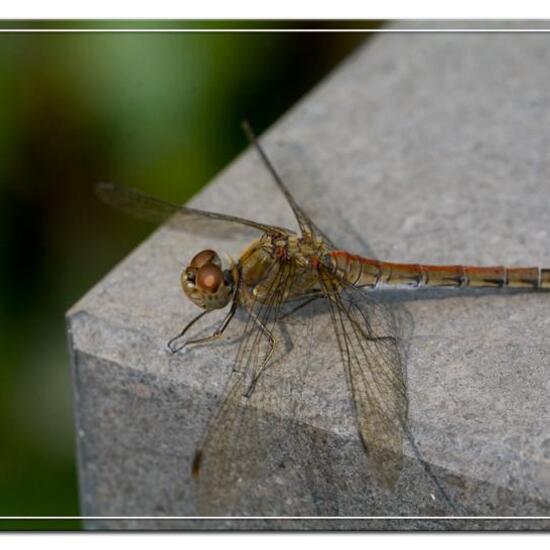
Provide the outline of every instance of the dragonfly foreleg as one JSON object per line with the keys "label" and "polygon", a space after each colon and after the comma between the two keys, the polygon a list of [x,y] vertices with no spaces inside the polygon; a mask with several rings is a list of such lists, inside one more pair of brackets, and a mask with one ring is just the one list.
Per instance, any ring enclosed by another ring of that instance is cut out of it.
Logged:
{"label": "dragonfly foreleg", "polygon": [[248,398],[252,395],[260,375],[268,364],[274,352],[276,344],[276,340],[273,335],[262,322],[253,312],[249,312],[253,320],[257,324],[264,335],[268,340],[269,344],[269,348],[259,368],[255,371],[252,379],[244,396]]}
{"label": "dragonfly foreleg", "polygon": [[233,300],[229,311],[218,328],[210,335],[205,337],[187,340],[183,342],[180,346],[174,346],[175,342],[182,338],[192,325],[210,311],[206,310],[202,312],[186,325],[180,333],[168,341],[167,346],[171,353],[176,353],[191,345],[203,344],[215,340],[221,336],[229,324],[235,313],[237,306],[237,301]]}

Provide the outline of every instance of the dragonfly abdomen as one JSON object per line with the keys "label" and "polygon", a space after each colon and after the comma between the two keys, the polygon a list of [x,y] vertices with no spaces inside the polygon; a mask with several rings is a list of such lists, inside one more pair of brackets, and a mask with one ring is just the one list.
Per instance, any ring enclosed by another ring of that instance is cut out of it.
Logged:
{"label": "dragonfly abdomen", "polygon": [[454,265],[436,265],[397,263],[380,261],[350,254],[344,251],[336,251],[329,254],[334,268],[350,283],[359,286],[377,287],[381,286],[440,287],[473,287],[550,289],[550,269],[542,269],[538,267],[513,267],[497,266],[485,267]]}

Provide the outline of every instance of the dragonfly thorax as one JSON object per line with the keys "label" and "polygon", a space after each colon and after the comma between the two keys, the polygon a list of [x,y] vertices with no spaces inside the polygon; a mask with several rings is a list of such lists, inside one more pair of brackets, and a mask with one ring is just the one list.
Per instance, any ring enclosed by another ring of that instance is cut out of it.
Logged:
{"label": "dragonfly thorax", "polygon": [[219,309],[225,307],[229,302],[233,293],[235,282],[232,267],[223,270],[221,260],[218,254],[212,250],[203,250],[193,257],[189,265],[182,271],[180,280],[182,288],[187,297],[197,306],[207,310]]}
{"label": "dragonfly thorax", "polygon": [[241,301],[251,304],[257,301],[264,302],[269,298],[275,288],[281,293],[281,300],[286,301],[309,292],[318,285],[318,276],[317,271],[320,254],[324,254],[323,243],[304,238],[294,234],[290,233],[275,236],[265,235],[250,244],[240,257],[239,264],[241,286],[239,293]]}

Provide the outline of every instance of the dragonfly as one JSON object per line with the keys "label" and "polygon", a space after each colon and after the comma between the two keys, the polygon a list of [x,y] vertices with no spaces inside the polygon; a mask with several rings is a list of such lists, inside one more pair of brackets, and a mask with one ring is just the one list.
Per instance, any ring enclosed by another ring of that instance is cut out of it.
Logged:
{"label": "dragonfly", "polygon": [[[392,306],[377,297],[387,289],[460,288],[550,289],[550,269],[523,267],[413,264],[384,261],[355,254],[339,248],[320,230],[297,202],[273,165],[248,123],[243,123],[244,131],[291,208],[298,226],[297,231],[226,214],[200,210],[171,203],[136,190],[111,183],[97,183],[96,194],[108,205],[149,221],[164,222],[173,229],[194,233],[206,225],[224,231],[245,227],[256,232],[257,236],[236,259],[224,264],[219,253],[209,249],[198,252],[181,273],[180,282],[185,296],[202,311],[166,344],[172,354],[197,345],[207,345],[221,338],[239,310],[245,312],[246,320],[227,388],[192,459],[191,473],[198,483],[198,511],[202,514],[225,514],[232,510],[244,492],[258,481],[263,465],[269,461],[271,450],[258,444],[252,458],[246,444],[261,437],[261,430],[280,433],[269,422],[262,427],[257,412],[261,402],[273,402],[273,385],[266,382],[268,373],[280,367],[278,325],[312,304],[322,302],[327,309],[340,366],[351,400],[356,426],[370,476],[382,489],[393,490],[404,466],[404,442],[414,445],[408,426],[408,401],[405,374],[405,353],[399,325],[399,317]],[[218,310],[228,309],[215,331],[205,336],[187,336],[199,320]],[[426,465],[427,472],[441,492],[445,491]]]}

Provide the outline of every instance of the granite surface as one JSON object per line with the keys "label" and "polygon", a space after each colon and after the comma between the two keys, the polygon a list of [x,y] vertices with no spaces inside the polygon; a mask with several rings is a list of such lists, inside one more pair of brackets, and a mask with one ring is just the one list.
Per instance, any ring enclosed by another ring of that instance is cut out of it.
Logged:
{"label": "granite surface", "polygon": [[[273,161],[315,222],[342,248],[392,261],[549,267],[550,113],[550,35],[546,34],[377,34],[260,138]],[[331,331],[328,314],[321,305],[286,322],[284,365],[269,374],[278,392],[259,414],[269,436],[243,436],[243,457],[251,463],[278,455],[288,458],[287,466],[245,486],[232,515],[273,516],[410,516],[399,520],[258,520],[247,528],[373,528],[548,528],[550,521],[536,520],[418,520],[415,516],[547,516],[550,512],[550,293],[448,291],[398,293],[393,301],[412,321],[402,328],[406,346],[410,430],[432,475],[428,475],[410,444],[406,445],[403,473],[393,492],[378,488],[370,476],[356,432],[352,408]],[[73,365],[82,513],[89,516],[194,516],[197,512],[197,483],[189,475],[193,454],[221,397],[231,371],[245,319],[239,315],[220,344],[200,347],[174,357],[166,352],[164,343],[198,312],[184,299],[179,287],[179,271],[198,250],[214,247],[236,257],[254,234],[185,234],[161,227],[68,311],[67,318]],[[191,205],[294,228],[291,212],[253,151],[246,151],[191,201]],[[88,527],[155,528],[242,528],[245,520],[88,519]]]}

